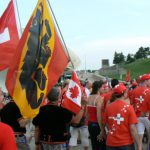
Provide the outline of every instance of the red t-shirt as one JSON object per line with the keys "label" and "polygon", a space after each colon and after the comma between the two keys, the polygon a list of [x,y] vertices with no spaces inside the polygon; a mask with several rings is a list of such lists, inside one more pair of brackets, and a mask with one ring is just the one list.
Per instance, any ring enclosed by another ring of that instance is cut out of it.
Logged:
{"label": "red t-shirt", "polygon": [[146,95],[145,98],[145,99],[141,107],[141,111],[144,112],[149,112],[150,110],[150,90],[149,90]]}
{"label": "red t-shirt", "polygon": [[15,138],[14,133],[10,126],[9,126],[5,124],[0,122],[0,150],[17,150],[17,148]]}
{"label": "red t-shirt", "polygon": [[108,133],[107,138],[106,145],[111,146],[123,146],[128,145],[133,143],[133,140],[130,131],[130,126],[131,124],[135,124],[137,123],[137,119],[136,115],[132,106],[127,104],[127,103],[122,100],[118,100],[116,101],[111,103],[107,105],[106,109],[104,122],[108,125]]}
{"label": "red t-shirt", "polygon": [[149,88],[141,86],[139,86],[134,90],[133,90],[131,98],[132,98],[131,101],[134,108],[135,112],[138,118],[139,116],[140,118],[141,112],[141,106],[144,101],[146,94],[148,91],[149,90],[150,90]]}

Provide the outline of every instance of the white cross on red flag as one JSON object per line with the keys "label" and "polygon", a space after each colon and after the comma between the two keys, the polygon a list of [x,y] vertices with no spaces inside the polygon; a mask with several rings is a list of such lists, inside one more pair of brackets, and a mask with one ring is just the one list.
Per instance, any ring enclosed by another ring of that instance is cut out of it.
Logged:
{"label": "white cross on red flag", "polygon": [[80,111],[81,107],[81,98],[82,94],[80,81],[79,80],[75,71],[73,71],[72,74],[71,80],[70,80],[68,89],[64,98],[64,100],[62,104],[62,108],[63,107],[75,113],[76,114]]}
{"label": "white cross on red flag", "polygon": [[15,14],[15,11],[14,0],[11,0],[8,6],[4,12],[0,19],[0,71],[5,69],[9,67],[10,62],[14,55],[18,44],[19,42],[19,31],[17,27],[17,22]]}

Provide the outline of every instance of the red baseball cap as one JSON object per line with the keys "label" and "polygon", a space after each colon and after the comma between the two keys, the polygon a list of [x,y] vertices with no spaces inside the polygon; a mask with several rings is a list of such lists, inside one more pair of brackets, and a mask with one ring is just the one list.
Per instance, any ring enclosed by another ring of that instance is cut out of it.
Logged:
{"label": "red baseball cap", "polygon": [[142,81],[149,80],[150,78],[150,73],[142,75],[141,80]]}
{"label": "red baseball cap", "polygon": [[127,88],[126,87],[123,83],[120,83],[114,87],[113,92],[115,95],[119,95],[124,93],[125,92]]}

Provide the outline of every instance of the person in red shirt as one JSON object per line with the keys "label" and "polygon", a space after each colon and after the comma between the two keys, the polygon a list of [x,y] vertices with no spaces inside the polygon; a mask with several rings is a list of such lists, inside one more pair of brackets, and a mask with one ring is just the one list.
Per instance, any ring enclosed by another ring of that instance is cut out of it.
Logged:
{"label": "person in red shirt", "polygon": [[[141,111],[147,113],[145,112],[150,112],[150,91],[148,92],[147,93],[145,97],[144,103],[142,104]],[[150,119],[150,116],[149,117]]]}
{"label": "person in red shirt", "polygon": [[135,150],[134,146],[134,142],[136,142],[138,145],[138,150],[142,150],[140,145],[139,144],[139,140],[136,127],[135,124],[137,123],[137,119],[136,115],[132,106],[125,102],[125,100],[127,97],[127,91],[125,86],[121,83],[120,83],[114,87],[112,97],[110,101],[110,104],[107,105],[105,115],[104,122],[107,126],[108,128],[107,141],[106,139],[107,150]]}
{"label": "person in red shirt", "polygon": [[[145,113],[146,112],[150,112],[150,91],[146,94],[145,99],[145,100],[141,108],[141,111]],[[149,138],[148,136],[149,142],[149,149],[150,147],[150,134],[148,134]],[[150,119],[150,114],[149,116],[149,121]]]}
{"label": "person in red shirt", "polygon": [[138,118],[138,122],[137,127],[138,133],[140,140],[141,146],[142,144],[143,137],[145,130],[146,129],[148,135],[150,134],[149,127],[150,127],[150,123],[148,117],[149,113],[143,113],[141,110],[142,106],[145,101],[145,97],[148,91],[150,91],[150,74],[145,74],[143,75],[138,78],[140,83],[139,82],[139,86],[134,89],[131,96],[131,102],[134,108],[136,114]]}
{"label": "person in red shirt", "polygon": [[[150,112],[150,90],[148,91],[147,92],[145,96],[145,101],[143,103],[141,110],[143,112]],[[145,76],[145,80],[146,78],[145,82],[146,86],[150,89],[150,73],[146,75]],[[150,116],[150,115],[149,114],[149,116]]]}
{"label": "person in red shirt", "polygon": [[131,103],[132,96],[132,92],[133,94],[134,88],[135,90],[137,86],[138,88],[138,83],[135,81],[131,81],[131,82],[128,89],[129,89],[128,94],[128,96]]}
{"label": "person in red shirt", "polygon": [[104,85],[103,83],[100,95],[102,93],[103,94],[108,93],[111,89],[108,82],[106,81],[104,81]]}
{"label": "person in red shirt", "polygon": [[13,130],[12,131],[11,127],[5,124],[0,122],[0,150],[17,150],[16,142]]}
{"label": "person in red shirt", "polygon": [[104,117],[104,113],[107,105],[107,103],[108,105],[113,92],[113,88],[118,84],[119,84],[119,81],[116,79],[112,79],[111,82],[111,88],[108,89],[110,90],[106,93],[102,93],[101,96],[105,99],[103,100],[102,113],[102,121]]}
{"label": "person in red shirt", "polygon": [[103,102],[103,97],[100,96],[100,91],[102,87],[103,83],[103,81],[95,81],[92,86],[92,90],[91,94],[88,98],[87,112],[88,118],[88,126],[91,142],[92,146],[92,150],[105,150],[106,148],[105,141],[98,141],[97,139],[98,135],[102,135],[103,137],[104,133],[104,129],[102,129],[102,118],[101,113]]}
{"label": "person in red shirt", "polygon": [[111,87],[108,92],[100,96],[104,97],[104,111],[105,109],[107,104],[108,104],[113,92],[112,91],[114,87],[118,84],[119,84],[119,81],[116,79],[112,79],[111,82]]}

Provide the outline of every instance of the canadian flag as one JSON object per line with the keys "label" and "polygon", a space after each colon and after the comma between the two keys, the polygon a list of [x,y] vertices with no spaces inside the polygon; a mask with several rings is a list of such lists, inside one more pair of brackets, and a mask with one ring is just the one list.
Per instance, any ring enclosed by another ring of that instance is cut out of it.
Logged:
{"label": "canadian flag", "polygon": [[66,95],[64,96],[64,100],[62,104],[62,108],[63,107],[75,113],[76,114],[80,111],[81,107],[81,98],[82,94],[81,85],[79,80],[75,71],[73,71],[72,74],[71,81],[70,79],[68,90],[66,91]]}
{"label": "canadian flag", "polygon": [[0,19],[0,70],[3,70],[9,67],[9,64],[14,55],[15,51],[19,41],[20,34],[18,28],[20,26],[17,26],[15,11],[15,5],[16,7],[14,0],[11,0],[3,14]]}

